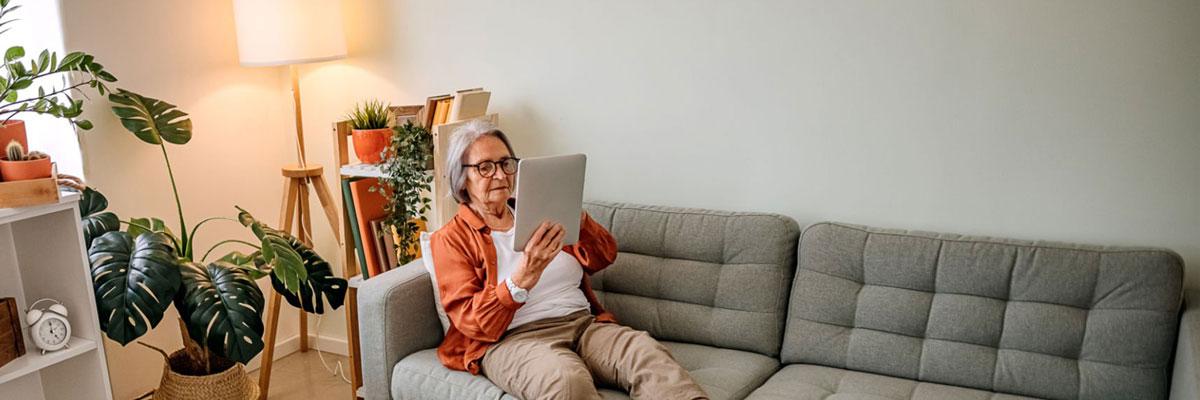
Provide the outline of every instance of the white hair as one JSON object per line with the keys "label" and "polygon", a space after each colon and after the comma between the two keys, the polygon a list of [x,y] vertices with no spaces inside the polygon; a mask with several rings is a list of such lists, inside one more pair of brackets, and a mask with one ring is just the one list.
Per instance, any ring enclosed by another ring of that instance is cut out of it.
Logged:
{"label": "white hair", "polygon": [[448,194],[461,204],[469,203],[470,199],[466,187],[466,168],[461,166],[467,162],[465,158],[467,150],[473,143],[485,136],[492,136],[501,140],[504,144],[512,157],[517,157],[506,135],[494,125],[481,119],[471,121],[456,129],[452,133],[444,166],[449,183]]}

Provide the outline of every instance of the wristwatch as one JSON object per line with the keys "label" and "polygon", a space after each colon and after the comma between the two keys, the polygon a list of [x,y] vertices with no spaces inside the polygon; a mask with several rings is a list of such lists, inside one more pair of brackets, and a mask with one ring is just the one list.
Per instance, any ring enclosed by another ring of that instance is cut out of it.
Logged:
{"label": "wristwatch", "polygon": [[518,303],[525,303],[528,298],[528,291],[516,285],[512,280],[506,279],[505,281],[511,295],[514,301]]}

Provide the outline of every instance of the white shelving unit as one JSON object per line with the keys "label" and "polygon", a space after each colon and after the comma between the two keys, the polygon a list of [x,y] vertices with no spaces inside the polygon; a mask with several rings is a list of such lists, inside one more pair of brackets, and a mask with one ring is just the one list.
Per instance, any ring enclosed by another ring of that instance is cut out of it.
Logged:
{"label": "white shelving unit", "polygon": [[22,331],[28,353],[0,368],[0,399],[113,399],[91,281],[90,268],[84,244],[78,207],[79,194],[64,194],[58,203],[17,209],[0,209],[0,297],[15,297],[20,311],[39,298],[55,298],[68,308],[73,337],[67,349],[44,354],[32,344],[27,326]]}

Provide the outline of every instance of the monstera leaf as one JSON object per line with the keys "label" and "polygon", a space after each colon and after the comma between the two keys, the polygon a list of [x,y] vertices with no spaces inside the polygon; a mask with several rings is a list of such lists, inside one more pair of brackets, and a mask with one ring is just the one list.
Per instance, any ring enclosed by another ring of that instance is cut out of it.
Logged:
{"label": "monstera leaf", "polygon": [[275,230],[258,221],[244,209],[237,207],[239,211],[238,219],[244,226],[249,227],[255,235],[261,242],[260,254],[266,264],[262,267],[282,281],[286,292],[296,293],[300,290],[301,282],[307,279],[307,272],[302,258],[287,240],[284,233]]}
{"label": "monstera leaf", "polygon": [[264,345],[262,338],[264,330],[262,315],[265,307],[263,294],[250,276],[244,270],[222,260],[206,265],[192,262],[180,264],[184,290],[176,300],[176,305],[185,320],[189,336],[220,356],[242,363],[247,363],[262,350]]}
{"label": "monstera leaf", "polygon": [[115,213],[104,211],[108,205],[108,201],[101,193],[90,188],[86,188],[81,195],[81,200],[79,204],[85,243],[85,246],[90,247],[93,240],[94,239],[108,232],[119,230],[119,220]]}
{"label": "monstera leaf", "polygon": [[217,261],[227,262],[243,270],[249,274],[251,278],[256,280],[270,274],[270,272],[262,268],[266,263],[262,257],[261,252],[257,251],[250,254],[245,254],[238,251],[233,251]]}
{"label": "monstera leaf", "polygon": [[112,108],[113,112],[118,116],[123,126],[143,141],[150,144],[159,145],[164,141],[178,145],[186,144],[192,136],[192,127],[190,119],[186,118],[188,114],[177,109],[175,105],[156,99],[143,96],[121,89],[109,95],[109,100],[115,104]]}
{"label": "monstera leaf", "polygon": [[327,299],[332,309],[337,309],[343,304],[347,290],[347,280],[334,276],[329,263],[324,260],[314,251],[301,243],[294,237],[286,235],[288,242],[304,261],[304,265],[307,273],[307,279],[300,282],[299,293],[289,292],[275,273],[271,275],[272,287],[285,298],[289,304],[310,313],[323,314],[325,301],[322,296]]}
{"label": "monstera leaf", "polygon": [[153,232],[164,233],[173,238],[174,236],[169,227],[166,226],[164,221],[158,218],[149,217],[151,218],[132,218],[128,230],[127,230],[131,236],[136,237],[143,233]]}
{"label": "monstera leaf", "polygon": [[126,232],[113,231],[96,238],[89,250],[93,283],[102,330],[112,339],[124,345],[140,337],[159,323],[180,285],[180,276],[175,255],[174,242],[164,235],[155,233],[142,234],[135,239]]}

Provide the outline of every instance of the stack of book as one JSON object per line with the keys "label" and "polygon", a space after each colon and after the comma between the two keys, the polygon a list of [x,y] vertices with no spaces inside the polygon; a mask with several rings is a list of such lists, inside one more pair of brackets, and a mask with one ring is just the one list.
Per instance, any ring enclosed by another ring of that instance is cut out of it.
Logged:
{"label": "stack of book", "polygon": [[[363,168],[371,173],[355,173],[342,179],[342,190],[346,206],[347,220],[350,225],[359,266],[365,279],[398,267],[400,237],[393,228],[385,222],[388,216],[385,208],[388,194],[379,183],[379,168]],[[436,127],[486,115],[491,93],[480,88],[459,90],[455,93],[429,97],[425,105],[394,107],[395,123],[400,124],[411,120],[428,128],[432,132],[437,131]],[[420,257],[419,246],[414,246],[406,252]],[[446,151],[435,144],[435,153]],[[424,223],[420,223],[420,231],[426,230]],[[347,169],[343,167],[343,176]]]}
{"label": "stack of book", "polygon": [[445,124],[478,117],[485,115],[490,98],[490,93],[482,88],[472,88],[457,91],[456,93],[429,97],[419,118],[423,125],[432,131],[434,127]]}

